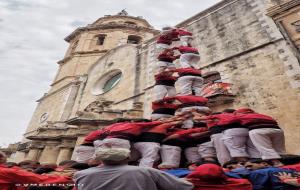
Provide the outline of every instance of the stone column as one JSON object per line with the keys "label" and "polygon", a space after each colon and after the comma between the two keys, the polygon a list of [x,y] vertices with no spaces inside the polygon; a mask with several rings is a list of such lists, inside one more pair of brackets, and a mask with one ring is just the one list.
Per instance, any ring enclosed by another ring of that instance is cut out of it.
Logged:
{"label": "stone column", "polygon": [[42,151],[41,156],[39,160],[39,161],[41,164],[46,163],[52,163],[52,164],[56,163],[59,152],[59,148],[58,146],[60,143],[56,141],[48,142],[50,141],[47,141],[44,150]]}
{"label": "stone column", "polygon": [[27,155],[26,159],[28,160],[37,161],[38,159],[39,154],[40,150],[37,148],[34,148],[30,149]]}
{"label": "stone column", "polygon": [[63,161],[68,160],[72,159],[71,158],[72,152],[71,148],[66,147],[62,147],[61,149],[60,147],[60,151],[58,155],[56,163],[58,164]]}
{"label": "stone column", "polygon": [[59,146],[60,150],[58,155],[56,163],[58,164],[63,161],[67,160],[71,160],[72,152],[76,142],[76,139],[73,140],[69,139],[63,139],[61,145]]}

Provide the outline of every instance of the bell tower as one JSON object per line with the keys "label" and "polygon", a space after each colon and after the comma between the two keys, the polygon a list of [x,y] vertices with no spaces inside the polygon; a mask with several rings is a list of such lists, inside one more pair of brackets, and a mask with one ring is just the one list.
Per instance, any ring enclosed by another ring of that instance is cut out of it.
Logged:
{"label": "bell tower", "polygon": [[[146,20],[141,17],[130,16],[124,9],[116,15],[107,15],[86,26],[78,28],[65,38],[65,41],[69,43],[69,47],[67,50],[63,59],[57,62],[59,66],[57,73],[51,85],[50,89],[44,96],[37,100],[38,104],[34,112],[17,152],[15,162],[27,159],[39,161],[43,163],[56,163],[70,158],[77,139],[79,129],[75,126],[66,123],[71,117],[75,117],[77,112],[80,112],[79,105],[82,97],[84,97],[83,93],[88,77],[88,72],[92,65],[105,56],[122,46],[126,46],[135,47],[152,38],[158,33]],[[113,75],[116,79],[105,85],[105,88],[109,89],[120,79]],[[126,55],[126,48],[123,53]],[[106,63],[109,65],[114,63]]]}

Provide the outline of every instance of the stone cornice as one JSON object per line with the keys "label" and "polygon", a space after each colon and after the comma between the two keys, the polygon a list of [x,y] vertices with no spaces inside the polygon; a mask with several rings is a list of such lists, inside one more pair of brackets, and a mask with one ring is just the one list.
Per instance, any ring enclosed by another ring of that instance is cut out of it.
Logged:
{"label": "stone cornice", "polygon": [[72,118],[66,121],[67,124],[72,125],[82,125],[87,124],[96,126],[100,124],[110,124],[114,123],[113,120],[96,119],[84,118],[79,117],[75,117],[73,118]]}
{"label": "stone cornice", "polygon": [[69,61],[73,58],[77,56],[78,54],[79,56],[82,55],[89,54],[87,55],[93,54],[106,53],[110,50],[105,49],[103,50],[99,50],[83,51],[79,51],[71,53],[70,55],[57,62],[57,64],[62,65]]}
{"label": "stone cornice", "polygon": [[267,10],[267,15],[271,17],[275,17],[288,10],[299,5],[300,5],[300,1],[298,0],[291,0],[293,1],[289,1],[282,4],[276,5],[272,7]]}
{"label": "stone cornice", "polygon": [[94,26],[92,25],[85,27],[80,27],[78,28],[68,36],[64,39],[65,41],[69,42],[82,32],[87,31],[100,30],[100,29],[104,30],[109,29],[119,29],[117,30],[124,29],[129,29],[137,31],[146,31],[150,33],[157,34],[158,34],[159,31],[154,29],[141,26],[138,26],[130,24],[115,23],[113,24],[102,24]]}

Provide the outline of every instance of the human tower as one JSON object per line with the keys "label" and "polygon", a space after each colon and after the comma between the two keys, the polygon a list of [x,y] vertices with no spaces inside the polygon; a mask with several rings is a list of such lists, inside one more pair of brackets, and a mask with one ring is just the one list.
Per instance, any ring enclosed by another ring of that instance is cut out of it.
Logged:
{"label": "human tower", "polygon": [[[283,132],[278,126],[277,122],[272,118],[263,114],[259,114],[248,108],[237,109],[227,109],[219,113],[213,113],[208,106],[209,87],[213,84],[204,85],[205,81],[203,74],[199,67],[200,55],[198,49],[192,46],[193,34],[181,28],[165,27],[157,40],[157,60],[155,76],[154,97],[152,104],[152,110],[151,121],[138,121],[124,120],[92,132],[85,137],[83,144],[76,149],[74,159],[80,162],[86,162],[95,156],[94,153],[96,148],[121,148],[130,150],[132,154],[130,160],[140,166],[153,167],[164,169],[187,167],[202,161],[209,162],[218,162],[222,165],[232,160],[244,162],[251,158],[269,159],[276,164],[281,164],[278,160],[284,152],[284,139]],[[226,83],[218,83],[223,84],[224,91],[228,90]],[[179,67],[173,62],[179,58]],[[271,144],[276,140],[276,148]]]}

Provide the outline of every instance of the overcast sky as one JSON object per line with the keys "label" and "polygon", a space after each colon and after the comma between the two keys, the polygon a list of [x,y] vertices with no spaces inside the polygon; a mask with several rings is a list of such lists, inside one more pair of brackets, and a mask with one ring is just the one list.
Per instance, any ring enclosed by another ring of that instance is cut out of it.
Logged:
{"label": "overcast sky", "polygon": [[49,88],[58,67],[59,66],[55,63],[63,57],[68,45],[63,39],[79,26],[84,26],[105,15],[116,14],[125,8],[130,15],[135,16],[143,16],[151,24],[158,29],[166,25],[174,25],[190,17],[220,1],[220,0],[134,0],[22,0],[0,0],[0,85],[1,89],[0,100],[0,146],[6,146],[10,143],[19,141],[27,126],[36,106],[36,100],[40,98]]}

